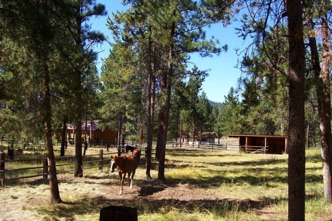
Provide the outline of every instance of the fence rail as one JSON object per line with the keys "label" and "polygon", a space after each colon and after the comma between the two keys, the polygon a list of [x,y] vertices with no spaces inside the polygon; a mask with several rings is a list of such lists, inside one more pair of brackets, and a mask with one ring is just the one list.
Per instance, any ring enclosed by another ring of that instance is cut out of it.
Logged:
{"label": "fence rail", "polygon": [[[23,159],[17,160],[12,160],[10,161],[6,160],[6,155],[4,152],[0,152],[0,186],[4,187],[6,181],[10,181],[30,178],[39,177],[43,179],[47,179],[48,172],[47,153],[42,157],[31,159],[21,160]],[[101,149],[99,154],[87,155],[83,156],[83,160],[85,164],[85,169],[89,169],[97,167],[102,170],[105,163],[109,159],[104,159],[105,156],[113,154],[117,154],[117,152],[110,152],[104,153],[103,149]],[[57,174],[67,173],[75,169],[69,170],[62,170],[60,169],[67,166],[71,166],[75,163],[75,159],[74,155],[69,157],[56,157],[56,162],[60,162],[56,165],[57,167]],[[28,162],[37,162],[41,164],[41,166],[34,166],[10,169],[6,168],[6,163],[9,164],[13,162],[25,163]],[[66,160],[71,162],[65,163]],[[25,175],[31,173],[31,175]]]}
{"label": "fence rail", "polygon": [[[6,155],[4,152],[0,152],[0,187],[4,187],[6,181],[11,181],[39,177],[43,179],[47,179],[48,175],[47,153],[42,156],[30,159],[6,160]],[[87,155],[83,156],[84,169],[88,169],[97,168],[101,171],[107,163],[108,159],[104,158],[113,154],[117,155],[118,153],[117,149],[110,150],[104,153],[103,149],[100,149],[100,153],[96,154]],[[72,172],[74,172],[74,169],[69,169],[65,167],[72,166],[75,162],[75,156],[64,156],[62,157],[57,157],[55,158],[57,170],[57,174],[62,174]],[[6,168],[7,164],[9,164],[13,162],[18,162],[23,164],[25,163],[34,162],[38,166],[30,166],[19,168]],[[227,149],[227,145],[209,144],[202,144],[193,147],[198,148]],[[146,156],[147,152],[146,148],[142,148],[142,156]],[[151,152],[151,156],[154,157],[156,153],[156,149],[153,148]],[[182,147],[192,147],[192,145],[187,144]],[[121,153],[125,153],[125,149],[122,146]],[[173,146],[181,147],[174,142],[174,144],[170,144]]]}
{"label": "fence rail", "polygon": [[175,142],[168,142],[167,145],[174,147],[185,147],[202,148],[220,149],[227,149],[227,144],[219,144],[215,143],[201,142],[202,143],[196,142],[181,142],[183,143]]}
{"label": "fence rail", "polygon": [[262,146],[246,145],[241,145],[240,148],[240,150],[246,153],[267,153],[268,149],[268,146]]}
{"label": "fence rail", "polygon": [[[6,160],[6,155],[4,152],[0,152],[0,186],[4,187],[6,181],[11,181],[25,179],[29,178],[40,177],[43,179],[47,179],[48,173],[47,153],[42,157],[37,157],[32,159]],[[84,169],[88,169],[97,168],[101,171],[109,159],[105,159],[105,156],[109,156],[113,154],[118,155],[117,149],[112,151],[107,151],[105,154],[102,148],[98,154],[94,154],[82,156],[84,164]],[[55,158],[57,170],[57,174],[62,174],[72,172],[74,172],[74,169],[61,169],[68,166],[72,166],[75,162],[75,156],[64,156],[62,157],[57,157]],[[34,162],[42,166],[34,166],[18,168],[10,169],[6,168],[6,163],[11,163],[13,162],[26,163],[30,162]],[[142,155],[146,156],[147,152],[145,147],[142,151]],[[38,170],[30,175],[25,175],[33,170]],[[125,149],[121,148],[121,153],[125,153]],[[150,154],[155,154],[155,150],[154,148]],[[19,173],[23,171],[24,173]]]}

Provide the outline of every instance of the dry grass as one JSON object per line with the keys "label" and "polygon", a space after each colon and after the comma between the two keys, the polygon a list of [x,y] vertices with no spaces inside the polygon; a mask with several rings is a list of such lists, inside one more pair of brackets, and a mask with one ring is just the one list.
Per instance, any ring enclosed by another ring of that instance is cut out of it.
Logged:
{"label": "dry grass", "polygon": [[[166,159],[165,173],[167,181],[163,183],[145,180],[144,158],[135,176],[133,190],[125,186],[123,195],[119,195],[118,177],[116,173],[109,173],[107,167],[100,171],[96,169],[84,170],[85,178],[75,178],[70,174],[58,175],[60,194],[64,203],[55,206],[49,204],[50,194],[48,183],[42,180],[32,180],[0,189],[1,206],[0,211],[0,219],[21,221],[34,220],[99,220],[99,212],[101,208],[112,205],[137,207],[140,221],[151,220],[180,220],[184,221],[207,220],[287,220],[287,155],[252,155],[226,151],[191,148],[184,148],[180,149],[168,148]],[[331,204],[325,203],[322,197],[322,184],[320,154],[319,150],[308,150],[307,155],[307,175],[306,192],[307,196],[306,209],[306,220],[330,220],[332,208]],[[152,173],[153,178],[157,178],[157,165],[154,161]]]}

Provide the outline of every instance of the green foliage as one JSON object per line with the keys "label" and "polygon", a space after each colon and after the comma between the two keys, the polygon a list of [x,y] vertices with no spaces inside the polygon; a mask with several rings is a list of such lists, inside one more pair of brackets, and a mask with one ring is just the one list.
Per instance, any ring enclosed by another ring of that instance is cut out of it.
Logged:
{"label": "green foliage", "polygon": [[[95,58],[91,50],[84,56],[79,55],[73,44],[75,24],[71,22],[75,16],[72,2],[54,2],[48,5],[45,3],[44,8],[32,1],[26,1],[23,5],[5,1],[1,3],[0,9],[5,17],[0,17],[0,23],[3,27],[7,27],[0,42],[2,55],[0,59],[1,75],[1,81],[3,92],[1,98],[1,104],[5,107],[15,107],[12,119],[16,119],[21,121],[20,126],[11,131],[16,136],[22,134],[27,138],[36,137],[40,138],[44,129],[44,122],[42,97],[43,83],[42,77],[45,70],[50,74],[51,99],[54,104],[53,108],[54,132],[57,132],[58,126],[62,121],[64,113],[72,119],[74,115],[73,102],[74,89],[75,81],[73,77],[73,70],[75,67],[85,68],[84,76],[82,76],[83,88],[79,89],[79,93],[83,93],[85,98],[81,105],[80,111],[90,109],[91,113],[96,111],[92,108],[96,106],[96,92],[98,88],[98,81],[95,68],[92,63]],[[83,33],[85,42],[90,42],[90,46],[103,40],[104,38],[100,33],[88,31],[87,27]],[[105,13],[103,5],[98,5],[94,10],[88,9],[83,17]],[[41,59],[37,59],[42,53],[47,61],[47,69],[42,70]],[[13,128],[16,123],[11,120],[7,124]],[[18,22],[12,23],[15,18],[18,18]],[[90,0],[86,5],[94,3]],[[1,120],[11,119],[5,117]],[[52,10],[53,14],[47,14]],[[45,14],[39,13],[44,10]],[[42,28],[42,31],[35,29]],[[88,63],[81,63],[82,60]],[[3,108],[1,111],[7,112]]]}
{"label": "green foliage", "polygon": [[102,68],[101,79],[103,83],[103,90],[101,94],[104,106],[100,110],[101,117],[102,120],[101,125],[117,128],[121,116],[123,116],[125,125],[124,126],[127,134],[134,134],[137,130],[137,119],[140,115],[141,110],[140,101],[142,95],[141,86],[142,77],[138,69],[135,64],[138,64],[137,58],[131,49],[120,44],[114,44],[109,56],[106,60]]}
{"label": "green foliage", "polygon": [[222,126],[220,121],[219,120],[219,116],[221,113],[220,114],[221,107],[217,106],[213,106],[212,108],[211,119],[213,123],[213,132],[215,132],[217,136],[218,139],[220,139],[223,135],[224,132],[222,130]]}
{"label": "green foliage", "polygon": [[241,116],[242,107],[238,99],[238,96],[233,88],[231,88],[229,93],[226,98],[225,96],[225,101],[222,103],[217,120],[218,123],[224,136],[227,136],[231,134],[241,134],[242,132],[242,114]]}
{"label": "green foliage", "polygon": [[[185,104],[180,104],[184,99],[177,95],[173,96],[166,93],[172,87],[172,93],[177,90],[178,85],[182,87],[180,82],[186,78],[188,71],[185,70],[188,60],[188,53],[198,52],[203,56],[208,56],[214,53],[217,54],[223,50],[227,50],[227,47],[219,48],[217,41],[206,39],[204,27],[211,24],[212,20],[204,15],[202,8],[196,1],[123,1],[129,6],[127,10],[123,12],[113,14],[112,18],[108,19],[108,25],[113,34],[115,42],[112,49],[106,65],[104,67],[104,79],[108,92],[114,95],[120,91],[126,90],[127,95],[130,82],[141,94],[141,99],[135,99],[132,97],[125,99],[120,95],[115,97],[120,98],[122,105],[127,105],[134,104],[135,113],[140,115],[138,121],[143,122],[147,121],[147,117],[142,110],[148,110],[149,103],[155,112],[166,109],[165,116],[168,116],[168,112],[169,108],[167,103],[170,96],[178,101],[170,102],[174,106],[174,111],[171,111],[171,119],[164,118],[165,122],[159,122],[167,128],[170,124],[171,133],[169,133],[172,138],[178,135],[179,126],[176,125],[181,121],[185,122],[187,121],[179,118],[180,112],[182,108],[194,115],[197,107],[193,110],[195,101],[190,101],[190,106],[185,106]],[[102,111],[105,119],[109,121],[116,119],[110,115],[117,115],[120,111],[111,111],[112,114],[107,114],[107,109],[112,108],[111,102],[107,102]],[[121,79],[118,85],[115,84],[111,85],[106,78],[110,79],[114,79],[114,75]],[[193,72],[197,75],[205,75],[205,71],[200,71],[196,68]],[[106,77],[106,72],[110,73],[113,72],[112,77]],[[132,76],[135,75],[135,80],[124,76]],[[194,96],[199,96],[196,91]],[[154,85],[150,89],[148,85]],[[117,120],[111,123],[115,125]],[[121,106],[116,104],[117,109]],[[125,89],[123,85],[128,85]],[[140,108],[136,107],[142,104]],[[203,122],[202,118],[199,122]]]}
{"label": "green foliage", "polygon": [[189,79],[187,83],[183,85],[181,93],[181,114],[180,118],[182,123],[182,131],[188,134],[194,132],[196,136],[200,132],[208,131],[212,130],[212,122],[210,114],[211,114],[212,108],[204,92],[201,92],[201,87],[204,80],[207,75],[206,71],[200,71],[195,67],[192,71],[188,72]]}
{"label": "green foliage", "polygon": [[204,132],[211,132],[213,129],[213,120],[215,119],[212,119],[212,107],[204,92],[202,92],[199,97],[199,102],[198,100],[197,106],[199,117],[197,118],[199,127],[199,131]]}

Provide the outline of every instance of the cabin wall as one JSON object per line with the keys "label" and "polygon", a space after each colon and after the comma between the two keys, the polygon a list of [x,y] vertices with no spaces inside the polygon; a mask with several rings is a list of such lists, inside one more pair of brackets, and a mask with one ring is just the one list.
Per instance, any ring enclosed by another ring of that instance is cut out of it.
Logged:
{"label": "cabin wall", "polygon": [[92,142],[99,143],[109,143],[115,145],[116,143],[117,136],[117,132],[115,132],[110,129],[109,129],[102,130],[96,130],[93,138]]}
{"label": "cabin wall", "polygon": [[[91,131],[91,138],[90,135],[90,131],[87,131],[87,137],[91,140],[88,140],[92,143],[103,144],[109,143],[107,144],[115,145],[117,140],[117,132],[107,128],[108,129],[101,130],[99,129]],[[68,138],[69,140],[74,139],[74,135],[75,131],[69,129],[68,131],[67,129]],[[85,130],[82,130],[82,138],[86,137],[85,136]]]}

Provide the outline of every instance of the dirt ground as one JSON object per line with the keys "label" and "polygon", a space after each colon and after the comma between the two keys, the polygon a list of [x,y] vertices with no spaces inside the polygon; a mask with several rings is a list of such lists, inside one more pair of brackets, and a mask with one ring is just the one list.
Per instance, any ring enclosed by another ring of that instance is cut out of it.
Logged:
{"label": "dirt ground", "polygon": [[[224,206],[236,202],[244,211],[249,208],[253,208],[257,209],[257,213],[261,213],[263,218],[272,220],[273,214],[269,214],[268,207],[264,202],[259,202],[248,199],[238,200],[226,199],[221,192],[210,188],[200,188],[188,184],[170,183],[162,183],[157,180],[145,180],[145,171],[142,166],[136,172],[132,190],[128,186],[124,186],[124,190],[123,194],[119,195],[119,182],[117,172],[110,173],[107,167],[102,171],[86,175],[82,178],[75,178],[70,175],[63,176],[58,176],[60,196],[64,203],[55,207],[49,206],[50,198],[50,188],[48,182],[44,180],[38,180],[26,181],[22,184],[12,185],[0,188],[0,221],[60,220],[89,220],[89,214],[98,214],[101,208],[109,206],[126,206],[137,207],[139,215],[145,212],[158,212],[161,208],[170,206],[176,208],[188,210],[200,208],[204,211],[208,211],[214,208],[218,205]],[[86,214],[87,219],[81,218],[77,219],[77,214]],[[157,177],[152,171],[152,177]]]}
{"label": "dirt ground", "polygon": [[[141,177],[135,180],[132,190],[127,186],[124,187],[124,193],[120,195],[119,192],[118,178],[116,173],[100,172],[100,173],[80,178],[63,177],[59,178],[59,185],[60,195],[66,206],[53,208],[49,207],[50,193],[48,182],[34,182],[26,184],[2,188],[0,190],[1,207],[0,208],[0,221],[18,221],[41,220],[77,220],[74,214],[87,213],[95,213],[104,207],[113,205],[130,206],[139,207],[143,205],[152,211],[159,209],[166,205],[178,208],[193,209],[199,207],[203,209],[208,210],[216,206],[216,204],[224,204],[233,200],[223,198],[222,194],[218,192],[186,185],[179,185],[163,184],[156,180],[147,181]],[[248,200],[244,200],[240,202],[241,207],[248,208],[259,208],[264,205],[259,202]],[[138,209],[138,213],[143,212]],[[144,173],[143,169],[140,173]]]}

